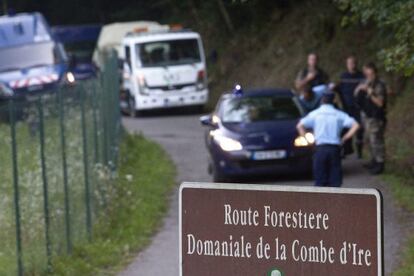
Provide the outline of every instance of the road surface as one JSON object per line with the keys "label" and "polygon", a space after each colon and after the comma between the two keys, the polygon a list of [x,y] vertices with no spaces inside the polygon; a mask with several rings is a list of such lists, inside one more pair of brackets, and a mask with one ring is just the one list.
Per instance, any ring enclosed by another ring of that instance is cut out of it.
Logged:
{"label": "road surface", "polygon": [[[198,121],[198,115],[175,114],[168,116],[161,114],[156,115],[139,118],[124,118],[124,126],[131,132],[141,132],[147,137],[161,144],[175,162],[178,171],[177,182],[190,181],[212,181],[207,172],[207,153],[204,145],[203,130]],[[345,187],[378,188],[383,192],[384,198],[385,243],[384,247],[385,253],[385,267],[386,275],[390,275],[397,266],[400,259],[401,249],[406,240],[408,233],[414,229],[414,219],[407,213],[395,206],[386,185],[376,178],[368,175],[362,167],[361,162],[350,157],[344,163]],[[165,275],[174,276],[178,275],[178,185],[170,199],[170,208],[161,228],[154,236],[151,244],[139,254],[131,264],[122,272],[119,276],[154,276]],[[274,184],[303,185],[312,185],[312,181],[286,179],[280,180],[274,179]]]}

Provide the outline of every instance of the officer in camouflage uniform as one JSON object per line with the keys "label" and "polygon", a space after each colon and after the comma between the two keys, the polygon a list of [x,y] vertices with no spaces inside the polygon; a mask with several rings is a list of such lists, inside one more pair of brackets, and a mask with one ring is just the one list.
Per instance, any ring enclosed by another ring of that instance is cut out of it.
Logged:
{"label": "officer in camouflage uniform", "polygon": [[372,159],[371,163],[367,166],[372,174],[380,174],[384,171],[385,157],[385,141],[384,137],[386,121],[387,91],[386,85],[378,78],[376,65],[373,63],[368,63],[363,68],[363,72],[366,80],[357,87],[355,91],[357,102],[361,109],[365,126],[366,133],[370,148]]}

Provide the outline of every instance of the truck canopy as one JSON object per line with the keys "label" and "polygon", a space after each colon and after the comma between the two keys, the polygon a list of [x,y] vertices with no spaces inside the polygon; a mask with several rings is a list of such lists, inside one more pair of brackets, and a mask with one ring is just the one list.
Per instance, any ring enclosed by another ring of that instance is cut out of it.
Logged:
{"label": "truck canopy", "polygon": [[169,27],[160,24],[156,22],[148,21],[136,21],[132,22],[128,22],[114,23],[104,26],[101,31],[94,54],[93,59],[95,63],[100,67],[102,67],[104,58],[106,53],[111,50],[115,50],[120,58],[124,58],[121,50],[122,46],[122,41],[126,34],[133,31],[137,29],[141,29],[145,28],[152,31],[164,30]]}
{"label": "truck canopy", "polygon": [[0,48],[12,47],[16,46],[21,45],[39,42],[51,41],[52,39],[49,27],[42,15],[38,13],[22,13],[16,15],[10,16],[8,15],[4,16],[0,16]]}

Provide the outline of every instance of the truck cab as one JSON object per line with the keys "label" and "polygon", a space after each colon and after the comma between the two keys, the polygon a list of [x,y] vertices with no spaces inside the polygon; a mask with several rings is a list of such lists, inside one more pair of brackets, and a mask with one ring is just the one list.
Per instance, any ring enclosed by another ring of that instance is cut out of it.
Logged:
{"label": "truck cab", "polygon": [[124,60],[122,85],[125,95],[121,105],[124,110],[128,109],[130,114],[134,115],[136,111],[173,107],[192,106],[202,107],[208,102],[208,96],[207,77],[205,56],[201,38],[199,34],[193,31],[167,27],[167,28],[150,31],[143,29],[136,30],[126,35],[122,42],[122,55]]}
{"label": "truck cab", "polygon": [[43,16],[39,13],[20,13],[22,14],[0,16],[0,99],[15,97],[21,97],[46,91],[63,82],[73,82],[74,78],[68,70],[67,57],[63,46],[55,40],[51,34],[49,26]]}

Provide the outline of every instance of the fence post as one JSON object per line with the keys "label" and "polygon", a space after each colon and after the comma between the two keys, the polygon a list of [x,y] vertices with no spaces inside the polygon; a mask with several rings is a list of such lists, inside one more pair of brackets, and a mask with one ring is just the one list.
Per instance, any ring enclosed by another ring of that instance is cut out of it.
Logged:
{"label": "fence post", "polygon": [[109,115],[108,117],[107,100],[107,94],[106,90],[107,88],[106,73],[105,70],[102,74],[102,78],[101,82],[102,88],[101,111],[102,122],[103,132],[103,165],[108,166],[109,157],[108,154],[108,121]]}
{"label": "fence post", "polygon": [[64,107],[62,91],[64,89],[58,89],[59,105],[59,112],[60,136],[61,144],[62,164],[63,174],[64,196],[65,218],[66,245],[68,254],[71,254],[72,250],[71,232],[70,221],[70,212],[68,178],[67,168],[66,149],[65,131],[64,120]]}
{"label": "fence post", "polygon": [[81,121],[82,133],[83,153],[84,173],[85,195],[86,217],[86,227],[89,241],[91,241],[92,235],[92,221],[90,201],[90,196],[89,173],[88,153],[87,138],[87,134],[85,112],[85,95],[86,91],[82,89],[79,89],[81,105]]}
{"label": "fence post", "polygon": [[19,190],[18,170],[17,163],[17,152],[16,133],[15,110],[14,100],[12,98],[9,102],[9,114],[10,122],[11,138],[12,154],[13,176],[14,198],[15,217],[16,237],[16,247],[17,261],[18,275],[22,276],[24,272],[23,267],[22,256],[21,233],[21,221],[19,199],[20,201]]}
{"label": "fence post", "polygon": [[40,155],[42,172],[43,189],[44,205],[44,211],[45,233],[46,246],[47,262],[47,271],[50,272],[51,268],[51,260],[52,254],[51,250],[50,233],[50,222],[49,209],[48,186],[47,173],[45,153],[44,128],[44,121],[43,104],[42,99],[40,96],[37,103],[38,110],[39,124]]}
{"label": "fence post", "polygon": [[98,150],[99,146],[98,135],[97,116],[97,102],[96,83],[94,83],[92,84],[93,100],[93,105],[92,110],[93,108],[93,115],[94,143],[94,161],[96,165],[99,161],[99,155]]}

